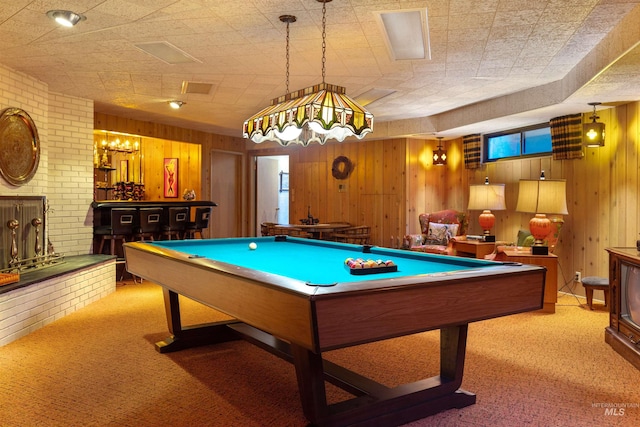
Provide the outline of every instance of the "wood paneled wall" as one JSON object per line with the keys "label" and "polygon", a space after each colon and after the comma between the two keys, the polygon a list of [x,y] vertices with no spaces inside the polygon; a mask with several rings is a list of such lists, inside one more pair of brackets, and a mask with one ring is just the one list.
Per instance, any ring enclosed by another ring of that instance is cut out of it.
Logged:
{"label": "wood paneled wall", "polygon": [[[96,128],[142,135],[168,140],[201,144],[201,198],[215,200],[208,192],[211,186],[211,153],[213,149],[253,154],[286,154],[290,156],[290,216],[292,223],[307,216],[307,208],[322,221],[345,221],[372,226],[374,244],[387,246],[391,244],[391,236],[398,237],[419,231],[418,213],[450,208],[466,211],[469,184],[483,183],[486,175],[494,183],[505,183],[507,210],[496,212],[495,234],[499,240],[515,241],[518,229],[526,229],[531,215],[515,212],[519,179],[536,179],[543,169],[548,178],[567,179],[568,211],[556,250],[559,260],[559,288],[570,282],[575,271],[581,271],[584,276],[608,276],[606,246],[633,246],[640,237],[640,158],[638,154],[640,103],[636,102],[599,111],[600,120],[606,124],[607,134],[605,148],[584,148],[584,157],[577,160],[554,160],[550,157],[495,162],[475,171],[464,170],[461,139],[444,141],[450,159],[446,167],[433,167],[431,157],[437,141],[399,138],[381,141],[362,141],[305,147],[249,146],[241,139],[96,114]],[[331,167],[335,158],[341,155],[348,157],[356,166],[349,179],[339,181],[331,176]],[[246,187],[246,206],[243,210],[244,234],[251,229],[252,198],[249,183]],[[469,233],[478,234],[482,231],[477,223],[478,212],[470,212]],[[573,289],[583,295],[582,285]],[[251,156],[247,156],[247,165],[251,165]]]}
{"label": "wood paneled wall", "polygon": [[196,199],[200,199],[202,183],[201,168],[202,162],[201,145],[197,144],[153,138],[144,138],[142,143],[143,149],[143,158],[142,165],[145,188],[145,200],[155,201],[162,200],[176,200],[171,198],[164,198],[164,158],[178,158],[178,181],[177,196],[181,201],[184,189],[196,189]]}
{"label": "wood paneled wall", "polygon": [[[606,124],[606,139],[604,148],[583,148],[584,157],[574,160],[554,160],[550,157],[522,160],[496,162],[476,171],[466,171],[466,192],[469,184],[482,182],[487,175],[492,183],[505,183],[507,211],[495,212],[497,220],[495,232],[498,239],[510,241],[515,240],[518,229],[528,229],[529,214],[515,212],[519,180],[538,178],[543,169],[547,178],[566,179],[568,212],[555,253],[559,256],[559,288],[566,284],[580,295],[584,295],[584,287],[571,283],[574,271],[580,271],[584,277],[589,276],[608,277],[608,257],[605,247],[635,247],[640,231],[640,160],[638,154],[640,104],[636,102],[599,111],[600,120]],[[480,229],[475,218],[480,212],[471,212],[471,232],[478,234]]]}
{"label": "wood paneled wall", "polygon": [[[100,113],[94,113],[94,129],[126,133],[143,136],[144,159],[143,163],[145,187],[148,200],[162,200],[163,190],[163,173],[162,166],[164,158],[179,158],[180,198],[185,188],[196,189],[196,200],[211,200],[216,202],[216,195],[211,194],[212,185],[211,158],[213,150],[219,150],[244,154],[246,150],[246,143],[243,139],[155,123],[147,122]],[[246,215],[241,221],[246,230],[247,221]],[[204,237],[209,237],[207,229]]]}
{"label": "wood paneled wall", "polygon": [[447,166],[433,166],[433,152],[438,145],[436,140],[407,139],[406,176],[407,199],[406,203],[407,219],[406,233],[415,234],[420,233],[419,214],[447,209],[466,211],[466,204],[468,189],[466,192],[462,162],[462,139],[443,141],[443,146],[447,151]]}
{"label": "wood paneled wall", "polygon": [[[346,221],[356,225],[367,225],[371,227],[371,244],[390,247],[392,235],[394,243],[406,233],[406,215],[405,202],[406,198],[405,175],[406,139],[391,139],[382,141],[366,141],[335,143],[328,143],[322,146],[318,145],[286,147],[258,146],[248,154],[277,155],[288,155],[290,160],[289,182],[290,188],[290,222],[297,223],[308,215],[308,211],[322,222],[333,222]],[[333,177],[331,171],[334,160],[341,155],[347,157],[354,166],[353,171],[347,179],[339,180]]]}

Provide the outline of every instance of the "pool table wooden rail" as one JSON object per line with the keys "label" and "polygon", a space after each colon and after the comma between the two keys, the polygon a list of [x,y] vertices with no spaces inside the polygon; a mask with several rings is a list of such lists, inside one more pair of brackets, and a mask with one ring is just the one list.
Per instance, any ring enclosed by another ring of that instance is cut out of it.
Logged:
{"label": "pool table wooden rail", "polygon": [[[125,248],[127,269],[134,275],[158,284],[171,291],[207,305],[243,322],[252,325],[286,340],[296,342],[308,348],[314,348],[314,335],[311,329],[312,320],[309,305],[309,298],[315,289],[294,280],[290,280],[281,276],[271,275],[274,285],[270,286],[251,278],[251,273],[245,269],[201,258],[190,258],[182,253],[161,248],[149,250],[140,250],[141,246],[148,249],[148,245],[137,243],[126,243]],[[158,263],[158,256],[162,257],[162,263]],[[167,348],[161,351],[171,351]]]}
{"label": "pool table wooden rail", "polygon": [[323,351],[456,325],[466,324],[477,321],[538,309],[543,306],[544,280],[544,269],[532,269],[525,265],[518,265],[519,270],[509,275],[498,275],[499,267],[493,271],[489,269],[480,276],[472,276],[467,271],[445,276],[423,277],[412,285],[386,289],[364,290],[337,295],[317,293],[312,299],[318,339],[317,348]]}
{"label": "pool table wooden rail", "polygon": [[[315,352],[321,352],[354,345],[517,313],[541,308],[545,268],[521,264],[504,266],[498,263],[493,267],[474,270],[446,274],[422,275],[383,281],[344,283],[331,287],[318,287],[281,276],[262,273],[258,276],[251,270],[202,258],[192,258],[183,253],[142,243],[126,243],[125,248],[128,271],[137,276],[155,282],[167,289],[205,304],[250,325]],[[501,273],[508,268],[514,272],[507,275]],[[158,256],[162,257],[162,264],[158,264]]]}

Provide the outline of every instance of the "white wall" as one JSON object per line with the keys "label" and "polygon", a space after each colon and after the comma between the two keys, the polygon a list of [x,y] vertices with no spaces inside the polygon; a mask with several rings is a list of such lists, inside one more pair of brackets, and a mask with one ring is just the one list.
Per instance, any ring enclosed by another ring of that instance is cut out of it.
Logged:
{"label": "white wall", "polygon": [[93,211],[90,207],[93,197],[93,101],[50,92],[49,97],[49,144],[48,187],[47,196],[51,210],[48,216],[49,237],[57,252],[72,255],[92,253]]}
{"label": "white wall", "polygon": [[[10,107],[21,108],[31,116],[37,128],[40,141],[40,160],[36,174],[30,181],[20,186],[13,186],[0,177],[0,196],[22,195],[46,196],[49,207],[46,217],[47,234],[56,251],[67,256],[91,254],[92,250],[93,214],[90,205],[93,199],[93,101],[50,92],[44,83],[4,66],[0,65],[0,111]],[[115,260],[73,273],[61,276],[22,288],[0,294],[0,347],[115,291]]]}
{"label": "white wall", "polygon": [[0,195],[6,196],[17,195],[45,195],[49,201],[50,210],[47,216],[47,225],[48,235],[57,252],[67,255],[87,254],[91,252],[92,236],[92,211],[89,206],[93,198],[93,101],[49,92],[46,84],[0,64],[0,111],[10,107],[21,108],[31,116],[37,128],[40,141],[40,160],[36,174],[29,182],[21,186],[13,186],[0,177]]}
{"label": "white wall", "polygon": [[89,304],[115,291],[115,284],[116,264],[114,259],[103,263],[67,274],[59,276],[0,294],[0,347],[28,334]]}

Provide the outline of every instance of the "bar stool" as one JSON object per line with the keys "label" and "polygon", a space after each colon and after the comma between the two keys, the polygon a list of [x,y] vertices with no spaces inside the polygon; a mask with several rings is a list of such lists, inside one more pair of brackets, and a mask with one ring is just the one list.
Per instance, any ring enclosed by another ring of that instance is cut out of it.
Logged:
{"label": "bar stool", "polygon": [[116,240],[122,240],[122,242],[126,242],[128,238],[132,238],[133,236],[134,218],[136,211],[135,209],[125,208],[112,208],[110,217],[112,223],[108,226],[96,227],[95,234],[100,236],[100,240],[98,253],[102,254],[105,241],[110,239],[110,255],[116,255],[116,248],[115,246]]}
{"label": "bar stool", "polygon": [[602,290],[604,294],[605,307],[608,307],[609,293],[609,282],[608,278],[592,276],[582,278],[581,282],[584,287],[588,306],[593,311],[593,294],[594,290]]}
{"label": "bar stool", "polygon": [[138,225],[139,224],[134,235],[135,239],[143,241],[147,239],[153,241],[160,236],[162,223],[161,220],[163,209],[159,207],[157,208],[142,208],[138,209],[139,217]]}
{"label": "bar stool", "polygon": [[202,240],[203,236],[203,230],[209,227],[209,220],[211,211],[211,207],[197,207],[195,213],[195,222],[188,222],[186,228],[186,234],[185,238],[194,239],[196,234],[199,233]]}
{"label": "bar stool", "polygon": [[169,223],[162,226],[162,234],[163,238],[170,240],[174,237],[179,240],[184,238],[187,223],[189,214],[189,207],[171,207],[168,209],[169,217]]}

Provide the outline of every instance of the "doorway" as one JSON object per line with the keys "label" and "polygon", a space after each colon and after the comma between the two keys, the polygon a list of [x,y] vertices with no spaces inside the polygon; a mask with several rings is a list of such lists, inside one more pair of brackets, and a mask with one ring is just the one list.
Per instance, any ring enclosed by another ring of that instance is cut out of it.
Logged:
{"label": "doorway", "polygon": [[289,156],[285,155],[277,156],[256,156],[256,180],[255,184],[256,192],[256,236],[261,236],[260,224],[267,222],[271,222],[285,224],[289,223]]}

